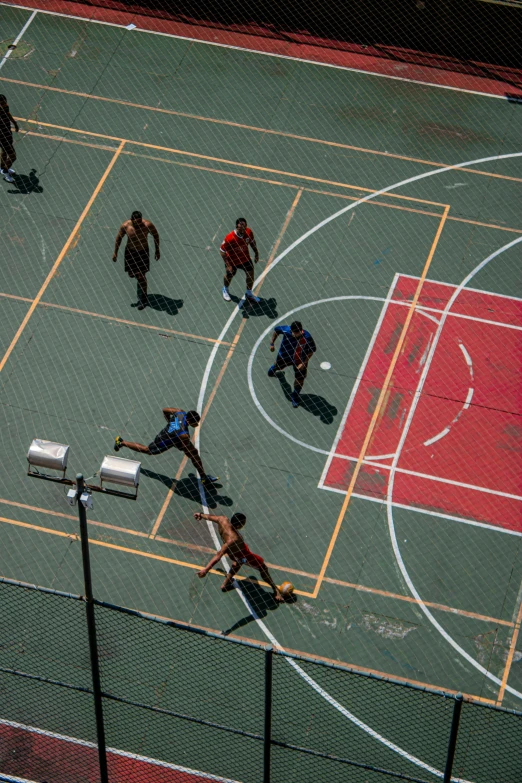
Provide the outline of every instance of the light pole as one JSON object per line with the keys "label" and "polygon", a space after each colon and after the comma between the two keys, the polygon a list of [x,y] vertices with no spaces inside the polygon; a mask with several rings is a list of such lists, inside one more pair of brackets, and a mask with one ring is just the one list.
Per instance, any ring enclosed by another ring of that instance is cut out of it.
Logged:
{"label": "light pole", "polygon": [[[99,471],[100,486],[86,484],[83,475],[79,473],[74,481],[65,477],[70,446],[39,439],[34,439],[26,456],[29,464],[27,476],[70,486],[67,496],[68,503],[72,506],[77,504],[78,508],[85,594],[86,614],[96,725],[98,752],[101,783],[109,783],[107,764],[101,684],[97,645],[95,616],[91,574],[86,510],[93,507],[92,491],[135,500],[137,498],[141,463],[117,457],[105,456]],[[104,482],[134,488],[134,493],[103,487]],[[56,471],[62,475],[51,475],[38,471],[39,468]]]}

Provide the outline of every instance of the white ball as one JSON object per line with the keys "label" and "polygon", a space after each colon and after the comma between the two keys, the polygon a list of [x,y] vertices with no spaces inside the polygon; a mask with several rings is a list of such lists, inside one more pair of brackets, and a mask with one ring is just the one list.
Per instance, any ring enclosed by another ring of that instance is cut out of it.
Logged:
{"label": "white ball", "polygon": [[324,361],[326,362],[321,362],[320,367],[320,368],[324,370],[327,370],[331,369],[331,363]]}

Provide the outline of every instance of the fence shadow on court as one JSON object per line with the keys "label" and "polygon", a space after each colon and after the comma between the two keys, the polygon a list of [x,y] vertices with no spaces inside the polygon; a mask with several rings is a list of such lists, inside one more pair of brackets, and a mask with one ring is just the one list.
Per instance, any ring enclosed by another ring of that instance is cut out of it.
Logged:
{"label": "fence shadow on court", "polygon": [[[174,494],[194,502],[200,505],[201,501],[198,480],[195,474],[191,473],[187,477],[177,481],[172,477],[142,468],[141,475],[154,480],[158,481],[170,490],[174,486]],[[219,494],[218,490],[223,486],[217,483],[205,487],[205,495],[208,507],[213,509],[220,505],[229,507],[233,505],[233,500],[227,496]]]}
{"label": "fence shadow on court", "polygon": [[15,173],[13,176],[14,182],[16,189],[6,191],[12,195],[25,195],[33,193],[39,194],[43,193],[44,189],[41,185],[35,169],[31,169],[28,175]]}
{"label": "fence shadow on court", "polygon": [[[318,417],[322,423],[329,425],[333,423],[335,417],[338,413],[337,408],[329,403],[324,397],[314,394],[302,393],[300,408]],[[286,398],[290,401],[292,391],[292,387],[283,373],[277,373],[276,375]]]}

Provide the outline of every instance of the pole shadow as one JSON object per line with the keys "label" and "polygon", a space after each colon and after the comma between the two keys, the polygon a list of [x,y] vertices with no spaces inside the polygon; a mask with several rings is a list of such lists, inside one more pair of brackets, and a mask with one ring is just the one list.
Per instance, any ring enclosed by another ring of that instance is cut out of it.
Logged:
{"label": "pole shadow", "polygon": [[[314,394],[302,393],[300,397],[300,408],[313,415],[318,417],[322,423],[329,425],[333,423],[335,417],[338,413],[337,408],[329,403],[324,397]],[[280,384],[286,399],[290,401],[293,389],[282,372],[277,372],[276,376]]]}
{"label": "pole shadow", "polygon": [[24,195],[34,193],[40,194],[43,193],[44,189],[40,184],[40,180],[37,176],[36,169],[31,169],[28,175],[20,174],[16,173],[12,175],[13,177],[16,190],[8,190],[7,193],[14,195]]}

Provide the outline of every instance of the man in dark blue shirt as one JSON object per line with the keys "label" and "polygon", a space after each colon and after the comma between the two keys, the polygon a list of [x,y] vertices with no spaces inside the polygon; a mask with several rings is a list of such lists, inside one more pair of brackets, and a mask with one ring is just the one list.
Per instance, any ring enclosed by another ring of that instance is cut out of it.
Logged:
{"label": "man in dark blue shirt", "polygon": [[268,377],[274,377],[276,373],[282,371],[289,366],[294,366],[294,390],[291,395],[292,407],[297,408],[300,403],[300,395],[307,373],[309,359],[316,350],[316,345],[310,333],[303,329],[301,322],[295,321],[289,326],[276,326],[270,344],[270,349],[273,353],[275,349],[275,343],[279,335],[283,336],[282,341],[276,361],[268,370]]}
{"label": "man in dark blue shirt", "polygon": [[190,439],[189,426],[196,427],[200,424],[200,415],[195,411],[186,412],[177,408],[163,408],[163,414],[168,423],[148,446],[139,443],[126,441],[118,435],[115,440],[114,449],[117,453],[121,448],[126,448],[139,453],[156,456],[174,447],[183,452],[191,461],[195,468],[199,473],[203,483],[218,481],[218,477],[205,474],[201,458],[198,451]]}

